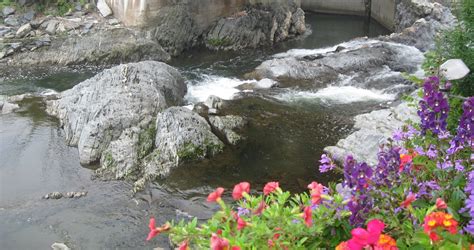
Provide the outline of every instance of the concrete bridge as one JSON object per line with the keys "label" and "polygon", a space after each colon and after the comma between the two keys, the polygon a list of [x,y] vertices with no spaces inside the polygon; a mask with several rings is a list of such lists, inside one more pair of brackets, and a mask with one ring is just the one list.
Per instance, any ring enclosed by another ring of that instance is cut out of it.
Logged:
{"label": "concrete bridge", "polygon": [[[113,11],[115,16],[128,26],[143,26],[152,24],[157,17],[171,14],[166,10],[171,6],[182,5],[198,23],[203,28],[222,17],[228,16],[237,12],[246,4],[274,4],[279,1],[284,2],[290,0],[105,0]],[[325,13],[342,14],[370,16],[389,29],[394,31],[395,23],[396,4],[401,0],[294,0],[306,11]]]}

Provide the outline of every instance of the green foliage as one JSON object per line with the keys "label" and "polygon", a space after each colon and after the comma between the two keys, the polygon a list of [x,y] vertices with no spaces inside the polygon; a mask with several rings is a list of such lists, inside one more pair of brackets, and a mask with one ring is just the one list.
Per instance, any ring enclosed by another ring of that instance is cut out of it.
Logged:
{"label": "green foliage", "polygon": [[[311,197],[306,193],[293,195],[278,188],[275,192],[268,195],[252,195],[244,194],[245,201],[238,201],[239,209],[248,211],[248,213],[237,215],[235,207],[231,207],[219,198],[217,202],[221,208],[213,217],[203,224],[198,225],[196,219],[190,222],[182,221],[171,225],[170,238],[176,245],[187,240],[192,249],[208,249],[210,240],[213,233],[219,232],[219,237],[228,239],[230,246],[238,246],[242,249],[267,249],[272,245],[277,249],[285,248],[294,249],[304,249],[333,248],[343,240],[349,238],[349,227],[345,219],[351,214],[346,211],[338,212],[338,208],[342,208],[347,202],[339,195],[325,197],[334,201],[329,205],[319,207],[313,210],[312,216],[314,223],[308,226],[302,216],[301,208],[311,204]],[[238,218],[243,219],[247,225],[242,228],[238,229]],[[265,209],[260,213],[255,212],[265,203]]]}

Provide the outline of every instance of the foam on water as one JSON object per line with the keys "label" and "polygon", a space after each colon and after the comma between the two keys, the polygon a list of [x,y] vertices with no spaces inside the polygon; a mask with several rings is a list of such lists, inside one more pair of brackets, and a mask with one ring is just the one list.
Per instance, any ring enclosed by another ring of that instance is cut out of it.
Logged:
{"label": "foam on water", "polygon": [[268,79],[263,79],[259,81],[253,80],[243,80],[236,78],[231,78],[212,75],[203,75],[201,80],[192,82],[188,84],[188,91],[185,98],[191,103],[202,102],[206,100],[209,96],[213,95],[221,98],[225,100],[233,99],[234,95],[241,91],[235,87],[240,85],[248,83],[253,84],[255,88],[268,88],[272,87],[276,83],[272,80]]}
{"label": "foam on water", "polygon": [[320,54],[324,54],[329,52],[333,52],[340,46],[344,47],[347,49],[355,49],[372,44],[380,42],[381,41],[373,40],[357,39],[359,40],[354,40],[346,42],[341,43],[331,47],[328,47],[316,49],[293,49],[289,50],[286,52],[276,54],[273,56],[274,58],[297,57],[302,57],[310,55]]}
{"label": "foam on water", "polygon": [[276,96],[276,98],[285,101],[289,102],[305,100],[318,100],[324,103],[329,104],[347,104],[356,102],[375,101],[379,102],[395,100],[396,96],[395,94],[390,94],[384,93],[379,90],[372,90],[354,87],[352,86],[330,86],[316,92],[304,91],[290,91],[286,93]]}

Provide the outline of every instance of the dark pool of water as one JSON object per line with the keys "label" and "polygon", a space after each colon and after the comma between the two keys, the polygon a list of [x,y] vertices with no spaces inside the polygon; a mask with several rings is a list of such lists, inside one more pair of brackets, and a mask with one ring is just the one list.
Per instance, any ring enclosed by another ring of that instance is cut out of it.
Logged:
{"label": "dark pool of water", "polygon": [[[143,239],[147,233],[147,219],[154,214],[160,223],[175,218],[175,208],[206,219],[212,208],[203,201],[206,193],[219,185],[229,187],[241,180],[251,181],[253,186],[260,186],[270,180],[280,180],[284,188],[298,190],[313,179],[326,182],[335,177],[317,175],[316,164],[324,146],[333,144],[348,132],[351,126],[351,116],[373,106],[342,105],[330,108],[316,103],[303,103],[294,105],[261,98],[249,97],[235,101],[233,106],[225,112],[232,114],[242,114],[250,118],[246,143],[234,148],[230,148],[214,159],[186,165],[174,171],[168,179],[156,182],[153,188],[132,197],[129,184],[125,182],[103,182],[91,179],[91,170],[80,166],[76,148],[66,147],[63,134],[56,120],[46,115],[40,103],[33,101],[26,103],[23,109],[17,113],[0,116],[0,249],[49,249],[52,242],[64,242],[76,249],[151,249],[157,245],[166,245],[166,238],[160,238],[157,242],[145,243]],[[376,36],[388,32],[375,23],[367,23],[365,18],[308,14],[307,21],[314,33],[304,38],[280,44],[274,48],[239,52],[213,52],[198,50],[187,53],[173,60],[171,64],[178,67],[190,80],[202,74],[238,77],[251,70],[271,55],[292,48],[315,48],[327,46],[361,36]],[[0,81],[0,96],[43,91],[47,89],[62,91],[91,76],[91,71],[79,72],[65,72],[32,78]],[[88,196],[78,199],[45,200],[41,198],[45,193],[53,192],[88,191]]]}

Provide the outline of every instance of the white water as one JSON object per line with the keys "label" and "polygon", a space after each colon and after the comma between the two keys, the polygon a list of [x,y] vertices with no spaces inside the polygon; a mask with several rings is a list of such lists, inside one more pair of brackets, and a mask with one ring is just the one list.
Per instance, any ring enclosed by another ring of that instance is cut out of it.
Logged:
{"label": "white water", "polygon": [[334,46],[330,47],[315,49],[293,49],[289,50],[286,52],[276,54],[272,57],[276,58],[295,57],[299,58],[310,55],[323,54],[330,53],[328,52],[333,52],[340,46],[347,48],[343,51],[356,49],[376,43],[381,42],[376,40],[356,39],[358,40],[354,40],[346,42],[341,43]]}
{"label": "white water", "polygon": [[276,96],[276,98],[283,101],[292,102],[304,100],[319,100],[326,104],[347,104],[357,102],[374,101],[381,102],[394,100],[396,96],[395,94],[390,94],[384,93],[379,90],[372,90],[354,87],[352,86],[330,86],[320,90],[316,92],[304,91],[290,91],[286,93]]}
{"label": "white water", "polygon": [[199,81],[192,83],[188,84],[188,91],[185,98],[187,100],[191,103],[204,102],[209,96],[213,95],[221,98],[225,100],[233,99],[234,95],[241,91],[237,87],[241,85],[246,83],[251,84],[256,88],[268,88],[272,87],[275,83],[275,81],[268,79],[263,79],[259,81],[253,80],[242,80],[235,78],[231,78],[212,75],[203,75],[203,79]]}

